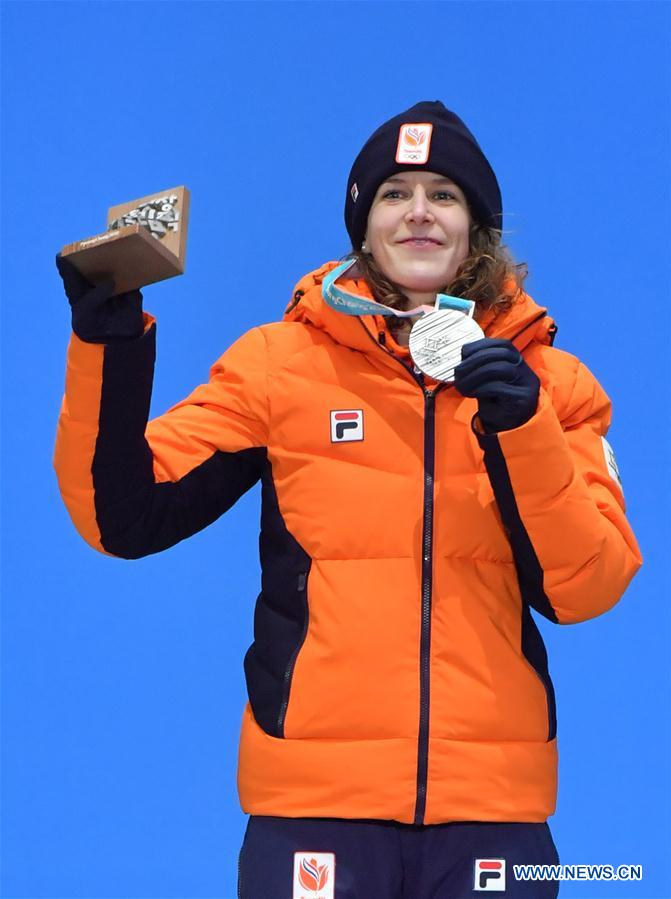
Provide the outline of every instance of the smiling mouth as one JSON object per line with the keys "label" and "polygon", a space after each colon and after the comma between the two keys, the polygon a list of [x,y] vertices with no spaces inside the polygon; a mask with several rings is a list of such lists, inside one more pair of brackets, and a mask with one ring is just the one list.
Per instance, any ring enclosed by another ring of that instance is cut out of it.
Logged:
{"label": "smiling mouth", "polygon": [[428,238],[411,238],[400,242],[402,245],[421,246],[434,246],[438,247],[443,245],[435,240]]}

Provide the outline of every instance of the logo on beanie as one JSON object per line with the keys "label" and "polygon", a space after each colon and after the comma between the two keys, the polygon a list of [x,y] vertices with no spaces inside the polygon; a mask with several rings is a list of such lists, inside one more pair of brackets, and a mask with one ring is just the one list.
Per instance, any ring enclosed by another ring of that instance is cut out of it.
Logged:
{"label": "logo on beanie", "polygon": [[353,201],[355,204],[358,198],[359,194],[359,192],[358,187],[356,181],[352,186],[350,193]]}
{"label": "logo on beanie", "polygon": [[399,136],[395,160],[399,164],[423,164],[428,161],[433,125],[429,123],[409,123],[401,126]]}
{"label": "logo on beanie", "polygon": [[335,871],[335,854],[299,851],[294,853],[294,872],[293,899],[334,899]]}

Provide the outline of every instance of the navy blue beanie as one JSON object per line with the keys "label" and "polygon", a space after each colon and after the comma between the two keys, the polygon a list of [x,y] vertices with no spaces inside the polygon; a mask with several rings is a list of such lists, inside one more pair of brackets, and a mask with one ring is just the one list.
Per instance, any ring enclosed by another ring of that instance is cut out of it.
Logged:
{"label": "navy blue beanie", "polygon": [[369,211],[380,184],[395,173],[411,170],[432,171],[449,178],[461,188],[465,195],[474,221],[498,229],[502,229],[502,203],[500,190],[495,174],[475,138],[458,116],[449,110],[439,101],[422,101],[384,123],[368,139],[354,161],[348,180],[345,208],[345,223],[354,248],[360,249],[366,230]]}

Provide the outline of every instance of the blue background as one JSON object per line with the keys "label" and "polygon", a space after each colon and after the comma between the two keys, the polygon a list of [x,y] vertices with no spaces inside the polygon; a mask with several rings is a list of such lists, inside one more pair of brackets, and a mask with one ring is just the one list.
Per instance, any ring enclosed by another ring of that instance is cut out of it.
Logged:
{"label": "blue background", "polygon": [[158,415],[206,378],[210,364],[247,328],[279,318],[299,276],[348,248],[342,217],[346,175],[363,141],[380,122],[421,99],[441,99],[465,119],[480,141],[502,183],[508,245],[531,268],[526,290],[559,322],[558,346],[582,357],[614,400],[615,419],[610,435],[623,476],[629,515],[646,560],[620,605],[596,621],[562,628],[542,622],[558,696],[561,763],[558,811],[550,821],[563,863],[643,863],[641,884],[566,883],[561,897],[671,897],[668,862],[670,797],[669,770],[669,386],[669,5],[665,3],[405,3],[12,2],[3,4],[3,704],[4,898],[235,897],[236,861],[246,822],[236,795],[237,739],[245,695],[242,659],[252,637],[252,612],[260,581],[257,557],[258,487],[211,528],[160,556],[130,563],[97,555],[76,535],[58,495],[51,459],[63,379],[70,314],[52,258],[61,245],[103,231],[108,206],[185,183],[192,193],[186,275],[145,289],[145,306],[160,322],[153,413]]}

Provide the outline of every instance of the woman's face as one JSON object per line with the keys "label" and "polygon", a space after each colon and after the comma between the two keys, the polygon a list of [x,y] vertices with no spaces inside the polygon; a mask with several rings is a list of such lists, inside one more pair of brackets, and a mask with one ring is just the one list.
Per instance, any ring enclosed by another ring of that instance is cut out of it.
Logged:
{"label": "woman's face", "polygon": [[468,256],[471,218],[465,195],[455,183],[441,175],[426,171],[396,173],[380,185],[372,204],[368,219],[366,238],[367,248],[386,277],[403,288],[407,295],[436,293],[452,280],[459,266]]}

